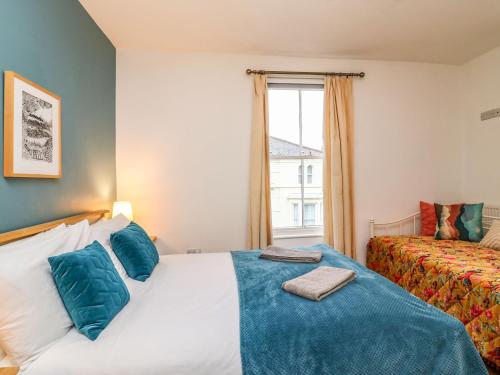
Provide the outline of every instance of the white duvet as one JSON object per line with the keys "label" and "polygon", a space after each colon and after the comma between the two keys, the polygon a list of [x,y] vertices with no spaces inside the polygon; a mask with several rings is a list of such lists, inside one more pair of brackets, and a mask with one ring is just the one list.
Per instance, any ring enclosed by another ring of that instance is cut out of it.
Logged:
{"label": "white duvet", "polygon": [[73,328],[65,337],[57,341],[27,368],[22,371],[22,375],[116,375],[148,375],[152,374],[171,375],[190,375],[197,374],[236,375],[241,373],[239,326],[239,309],[237,283],[230,253],[215,253],[195,255],[174,255],[162,256],[151,277],[144,283],[127,279],[131,300],[103,332],[96,341],[92,342]]}

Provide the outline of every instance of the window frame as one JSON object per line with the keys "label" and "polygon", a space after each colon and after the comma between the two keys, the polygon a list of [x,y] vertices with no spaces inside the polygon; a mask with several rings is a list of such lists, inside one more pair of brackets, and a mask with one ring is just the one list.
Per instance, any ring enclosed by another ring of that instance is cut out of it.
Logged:
{"label": "window frame", "polygon": [[[321,158],[312,156],[302,156],[300,157],[284,157],[275,159],[299,159],[301,163],[298,169],[298,177],[301,176],[301,189],[300,208],[301,214],[299,219],[301,226],[272,228],[273,239],[301,238],[316,237],[322,237],[324,234],[324,225],[304,225],[305,215],[305,206],[306,202],[304,193],[306,182],[306,175],[309,182],[309,176],[304,161],[308,159],[322,159],[324,162],[324,157]],[[303,147],[302,142],[302,90],[313,90],[324,91],[324,83],[307,83],[295,82],[291,83],[281,82],[268,82],[268,90],[299,90],[299,144],[301,149]],[[319,206],[321,210],[323,205],[314,202],[315,209]],[[311,167],[311,173],[313,170],[312,165],[307,165]],[[307,183],[312,185],[312,173],[311,174],[311,183]],[[322,213],[319,217],[323,218]]]}

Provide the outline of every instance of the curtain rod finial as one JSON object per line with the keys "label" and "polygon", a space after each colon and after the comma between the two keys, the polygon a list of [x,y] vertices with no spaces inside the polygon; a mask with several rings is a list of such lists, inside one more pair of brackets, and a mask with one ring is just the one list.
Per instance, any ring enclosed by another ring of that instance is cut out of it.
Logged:
{"label": "curtain rod finial", "polygon": [[365,72],[362,72],[358,75],[362,78],[365,77]]}
{"label": "curtain rod finial", "polygon": [[252,73],[252,70],[250,69],[246,69],[246,74],[248,75]]}

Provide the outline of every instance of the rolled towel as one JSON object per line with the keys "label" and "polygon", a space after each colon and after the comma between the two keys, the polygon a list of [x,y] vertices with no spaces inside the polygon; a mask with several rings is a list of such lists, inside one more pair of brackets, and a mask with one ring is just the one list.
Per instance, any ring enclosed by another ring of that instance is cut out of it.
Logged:
{"label": "rolled towel", "polygon": [[354,271],[347,269],[325,266],[321,266],[312,271],[293,279],[286,281],[282,284],[282,288],[286,291],[311,300],[319,301],[343,287],[357,277]]}
{"label": "rolled towel", "polygon": [[292,262],[317,263],[321,261],[322,255],[322,251],[314,251],[296,250],[279,247],[271,246],[261,252],[260,258],[277,261]]}

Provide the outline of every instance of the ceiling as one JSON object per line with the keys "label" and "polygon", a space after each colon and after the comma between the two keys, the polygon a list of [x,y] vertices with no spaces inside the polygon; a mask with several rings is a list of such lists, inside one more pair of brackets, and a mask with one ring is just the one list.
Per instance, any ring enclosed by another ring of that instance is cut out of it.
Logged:
{"label": "ceiling", "polygon": [[117,48],[138,48],[171,51],[193,51],[319,57],[412,61],[453,64],[461,64],[500,45],[500,0],[495,0],[79,0]]}

